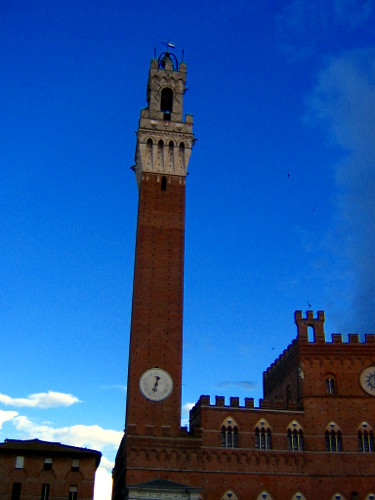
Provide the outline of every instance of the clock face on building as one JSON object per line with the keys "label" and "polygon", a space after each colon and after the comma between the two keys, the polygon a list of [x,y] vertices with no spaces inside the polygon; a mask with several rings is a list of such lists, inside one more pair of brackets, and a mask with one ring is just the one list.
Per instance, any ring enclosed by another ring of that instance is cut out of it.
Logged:
{"label": "clock face on building", "polygon": [[167,398],[171,393],[173,389],[173,382],[172,378],[168,372],[162,369],[158,368],[153,368],[144,372],[141,377],[139,382],[139,386],[142,393],[146,399],[153,401],[161,401]]}
{"label": "clock face on building", "polygon": [[373,396],[375,396],[375,366],[370,366],[362,371],[360,375],[360,384],[363,390],[369,394]]}

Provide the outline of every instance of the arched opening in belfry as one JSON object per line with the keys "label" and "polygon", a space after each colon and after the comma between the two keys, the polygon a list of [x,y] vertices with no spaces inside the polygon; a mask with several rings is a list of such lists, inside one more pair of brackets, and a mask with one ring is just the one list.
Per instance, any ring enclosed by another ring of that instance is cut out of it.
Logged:
{"label": "arched opening in belfry", "polygon": [[308,341],[311,342],[315,342],[315,331],[314,326],[311,325],[307,327],[307,331]]}
{"label": "arched opening in belfry", "polygon": [[173,141],[171,141],[169,142],[168,153],[168,167],[170,172],[173,171],[174,167],[174,145]]}
{"label": "arched opening in belfry", "polygon": [[157,165],[164,170],[164,144],[163,140],[160,139],[158,143],[157,150]]}
{"label": "arched opening in belfry", "polygon": [[161,96],[161,110],[164,114],[164,120],[170,120],[171,118],[171,114],[173,110],[173,91],[170,87],[166,87],[162,89]]}
{"label": "arched opening in belfry", "polygon": [[146,146],[146,162],[148,166],[152,166],[153,162],[153,142],[151,138],[150,137],[147,141]]}
{"label": "arched opening in belfry", "polygon": [[184,142],[181,142],[179,146],[179,156],[180,166],[184,171],[185,167],[185,146]]}

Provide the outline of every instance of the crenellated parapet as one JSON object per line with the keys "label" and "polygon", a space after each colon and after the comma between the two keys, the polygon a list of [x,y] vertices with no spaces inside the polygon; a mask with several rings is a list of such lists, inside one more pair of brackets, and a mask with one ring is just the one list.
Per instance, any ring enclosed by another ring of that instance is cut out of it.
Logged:
{"label": "crenellated parapet", "polygon": [[[375,343],[375,334],[364,334],[364,341],[361,341],[359,334],[349,333],[347,342],[343,341],[343,337],[342,334],[336,333],[331,334],[331,342],[327,341],[324,330],[325,315],[324,311],[318,311],[316,318],[313,311],[307,311],[304,318],[301,311],[295,311],[295,322],[297,326],[297,339],[300,343],[319,344],[371,344]],[[309,327],[311,330],[311,335],[309,335]]]}
{"label": "crenellated parapet", "polygon": [[375,334],[365,334],[364,336],[364,340],[365,341],[361,342],[359,334],[348,334],[348,340],[347,342],[343,341],[343,337],[342,334],[333,333],[332,335],[331,333],[332,344],[374,344],[375,342]]}
{"label": "crenellated parapet", "polygon": [[240,397],[229,397],[229,404],[226,404],[225,396],[215,396],[215,400],[212,404],[210,395],[201,395],[198,401],[190,411],[190,428],[200,427],[201,423],[201,414],[202,408],[215,408],[223,410],[224,409],[254,409],[254,398],[244,398],[244,405],[240,404]]}
{"label": "crenellated parapet", "polygon": [[298,344],[297,339],[294,339],[288,346],[275,360],[267,369],[264,373],[269,374],[276,371],[280,366],[285,366],[288,361],[292,361],[292,358],[294,354]]}

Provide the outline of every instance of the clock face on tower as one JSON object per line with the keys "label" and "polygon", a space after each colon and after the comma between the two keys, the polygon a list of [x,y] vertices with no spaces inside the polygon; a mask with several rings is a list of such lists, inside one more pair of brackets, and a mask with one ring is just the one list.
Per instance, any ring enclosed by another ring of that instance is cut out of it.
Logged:
{"label": "clock face on tower", "polygon": [[172,378],[168,372],[162,369],[158,368],[153,368],[144,372],[140,378],[139,385],[141,391],[145,398],[152,401],[161,401],[167,398],[171,393],[173,389],[173,382]]}
{"label": "clock face on tower", "polygon": [[371,366],[362,371],[360,375],[360,384],[363,390],[369,394],[373,396],[375,396],[375,366]]}

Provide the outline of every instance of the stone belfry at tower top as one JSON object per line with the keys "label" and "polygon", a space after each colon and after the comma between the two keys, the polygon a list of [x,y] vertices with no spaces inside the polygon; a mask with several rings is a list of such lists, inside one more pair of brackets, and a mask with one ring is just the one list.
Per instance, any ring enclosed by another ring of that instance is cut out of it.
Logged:
{"label": "stone belfry at tower top", "polygon": [[191,115],[187,115],[184,122],[183,117],[183,99],[185,91],[186,77],[186,65],[183,61],[179,64],[173,53],[165,52],[157,59],[151,60],[147,88],[147,100],[148,106],[142,110],[137,135],[137,142],[135,159],[136,163],[135,168],[138,186],[140,186],[141,177],[144,172],[182,176],[186,176],[188,164],[194,140],[192,130],[193,120]]}

